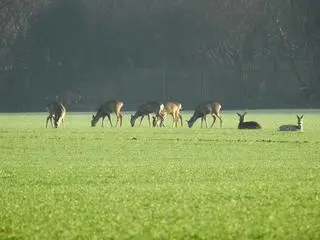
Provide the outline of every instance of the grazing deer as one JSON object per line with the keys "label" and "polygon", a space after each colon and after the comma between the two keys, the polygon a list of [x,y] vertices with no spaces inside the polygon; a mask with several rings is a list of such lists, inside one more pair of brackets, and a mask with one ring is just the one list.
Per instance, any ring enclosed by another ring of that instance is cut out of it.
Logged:
{"label": "grazing deer", "polygon": [[[49,115],[46,119],[46,129],[48,125],[48,121],[50,120],[51,126],[56,128],[57,129],[61,122],[64,126],[64,119],[66,114],[66,110],[64,106],[61,102],[57,101],[53,101],[46,106],[46,108],[49,113]],[[53,125],[52,121],[53,119],[54,123]]]}
{"label": "grazing deer", "polygon": [[216,120],[216,118],[219,118],[220,122],[220,127],[222,127],[222,119],[220,115],[220,112],[221,106],[219,103],[212,101],[207,101],[209,102],[204,102],[198,105],[195,110],[192,117],[187,122],[190,129],[198,118],[201,118],[201,129],[203,126],[203,120],[205,123],[207,129],[207,123],[206,116],[207,114],[211,114],[213,118],[213,121],[211,127],[212,128]]}
{"label": "grazing deer", "polygon": [[159,115],[155,116],[153,116],[153,126],[155,127],[157,126],[164,127],[164,121],[167,115],[171,115],[173,118],[172,128],[173,126],[177,127],[177,125],[180,118],[181,127],[182,126],[183,126],[182,114],[181,116],[180,111],[182,108],[182,107],[181,103],[177,102],[166,102],[164,106],[164,108],[160,113]]}
{"label": "grazing deer", "polygon": [[237,113],[238,117],[239,115],[239,120],[238,129],[260,129],[263,127],[260,124],[254,121],[250,121],[244,122],[244,116],[248,113],[246,112],[242,113],[244,114]]}
{"label": "grazing deer", "polygon": [[283,125],[279,127],[279,131],[303,131],[303,117],[304,115],[299,116],[297,115],[296,114],[297,120],[297,125]]}
{"label": "grazing deer", "polygon": [[116,126],[117,128],[119,121],[120,123],[120,127],[122,126],[122,122],[123,116],[121,112],[123,106],[123,102],[118,100],[110,100],[100,105],[100,106],[97,111],[96,115],[92,115],[91,126],[94,128],[101,117],[102,119],[101,123],[102,122],[101,126],[103,127],[104,126],[103,123],[106,116],[107,116],[110,123],[111,127],[113,126],[111,120],[111,116],[109,115],[114,112],[117,118],[115,127]]}
{"label": "grazing deer", "polygon": [[164,105],[158,102],[154,101],[149,101],[139,106],[139,107],[135,114],[131,116],[130,122],[132,127],[134,127],[136,119],[140,117],[141,117],[140,123],[139,126],[141,126],[142,121],[144,117],[144,116],[148,116],[149,125],[151,128],[150,115],[150,114],[154,113],[157,117],[164,108]]}

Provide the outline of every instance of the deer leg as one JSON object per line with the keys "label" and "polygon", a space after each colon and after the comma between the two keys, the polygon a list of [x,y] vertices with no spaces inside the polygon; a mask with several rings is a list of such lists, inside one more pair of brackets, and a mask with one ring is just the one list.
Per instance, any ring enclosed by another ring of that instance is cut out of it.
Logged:
{"label": "deer leg", "polygon": [[222,120],[221,116],[217,115],[218,119],[219,117],[220,123],[220,128],[222,128]]}
{"label": "deer leg", "polygon": [[46,129],[48,124],[49,119],[49,115],[46,119]]}
{"label": "deer leg", "polygon": [[176,113],[176,128],[178,127],[178,123],[180,118],[179,116],[179,113]]}
{"label": "deer leg", "polygon": [[164,123],[165,117],[164,115],[160,116],[159,114],[160,120],[160,127],[165,127]]}
{"label": "deer leg", "polygon": [[57,128],[58,128],[59,120],[59,119],[60,118],[54,117],[53,121],[54,119],[54,127]]}
{"label": "deer leg", "polygon": [[50,121],[52,128],[56,127],[54,125],[55,117],[53,116],[50,117]]}
{"label": "deer leg", "polygon": [[178,125],[179,117],[179,113],[176,113],[175,116],[175,126],[177,129]]}
{"label": "deer leg", "polygon": [[55,126],[54,127],[55,116],[51,116],[50,118],[50,122],[53,129]]}
{"label": "deer leg", "polygon": [[159,125],[160,128],[163,127],[163,119],[160,115],[156,115],[154,118],[156,122],[156,127],[158,127]]}
{"label": "deer leg", "polygon": [[173,123],[172,127],[176,127],[177,129],[177,124],[178,118],[177,114],[172,114],[173,119]]}
{"label": "deer leg", "polygon": [[58,128],[60,124],[60,118],[58,118],[54,120],[55,124],[55,127]]}
{"label": "deer leg", "polygon": [[176,121],[177,120],[173,118],[172,128],[177,127]]}
{"label": "deer leg", "polygon": [[111,117],[109,113],[107,115],[109,122],[111,126],[112,128],[113,126],[113,125],[111,121]]}
{"label": "deer leg", "polygon": [[115,116],[117,116],[116,126],[117,128],[119,121],[120,123],[120,128],[122,125],[122,115],[123,114],[119,113]]}
{"label": "deer leg", "polygon": [[172,126],[173,129],[175,125],[175,115],[172,113],[171,115],[173,119]]}
{"label": "deer leg", "polygon": [[105,117],[104,115],[102,118],[102,122],[101,127],[104,127],[104,123],[103,125]]}
{"label": "deer leg", "polygon": [[50,116],[49,115],[46,119],[46,129],[48,124],[49,118],[51,121],[51,126],[52,124],[52,120]]}
{"label": "deer leg", "polygon": [[206,116],[207,115],[203,116],[203,120],[204,120],[206,128],[209,127],[207,125],[207,121]]}
{"label": "deer leg", "polygon": [[119,122],[120,116],[119,118],[119,114],[116,114],[116,122],[115,127],[117,127]]}
{"label": "deer leg", "polygon": [[120,127],[122,127],[122,122],[123,116],[120,112],[119,114],[120,122]]}
{"label": "deer leg", "polygon": [[179,112],[179,117],[181,125],[182,128],[183,125],[183,121],[182,116]]}
{"label": "deer leg", "polygon": [[144,116],[145,115],[141,116],[139,127],[141,126],[142,121],[144,117]]}
{"label": "deer leg", "polygon": [[216,120],[216,116],[214,115],[212,115],[213,119],[213,121],[211,127],[212,128],[213,127]]}
{"label": "deer leg", "polygon": [[147,117],[148,117],[149,127],[151,127],[151,123],[150,114],[148,114]]}

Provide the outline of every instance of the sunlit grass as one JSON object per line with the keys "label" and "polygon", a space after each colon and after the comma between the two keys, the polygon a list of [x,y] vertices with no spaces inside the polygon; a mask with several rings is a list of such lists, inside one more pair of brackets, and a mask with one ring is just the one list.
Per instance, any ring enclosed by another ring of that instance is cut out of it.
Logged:
{"label": "sunlit grass", "polygon": [[[298,111],[297,114],[305,113],[304,132],[277,132],[280,124],[296,123],[296,112],[271,111],[248,111],[247,120],[256,120],[263,125],[263,130],[238,130],[236,112],[226,110],[223,114],[224,126],[221,130],[218,123],[213,129],[201,129],[198,122],[191,130],[186,125],[182,128],[172,129],[170,116],[166,128],[149,128],[146,119],[141,128],[130,128],[128,115],[124,120],[124,128],[109,128],[107,121],[102,129],[99,122],[95,128],[89,127],[91,114],[67,114],[65,128],[45,129],[45,114],[0,114],[0,238],[33,239],[129,239],[320,239],[320,124],[318,111]],[[191,115],[184,114],[184,120]]]}

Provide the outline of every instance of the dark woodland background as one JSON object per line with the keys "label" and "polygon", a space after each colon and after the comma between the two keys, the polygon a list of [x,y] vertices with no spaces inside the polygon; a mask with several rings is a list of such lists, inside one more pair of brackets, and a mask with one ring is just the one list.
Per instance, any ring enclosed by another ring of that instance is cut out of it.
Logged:
{"label": "dark woodland background", "polygon": [[21,111],[45,111],[45,106],[48,101],[58,98],[67,105],[68,110],[77,111],[95,111],[100,103],[112,99],[122,99],[125,103],[124,110],[133,110],[140,104],[147,100],[155,100],[164,101],[170,99],[182,101],[184,109],[192,109],[201,101],[209,99],[220,101],[224,109],[243,108],[271,108],[320,107],[320,0],[204,0],[200,1],[184,0],[6,0],[0,0],[0,111],[8,112]]}

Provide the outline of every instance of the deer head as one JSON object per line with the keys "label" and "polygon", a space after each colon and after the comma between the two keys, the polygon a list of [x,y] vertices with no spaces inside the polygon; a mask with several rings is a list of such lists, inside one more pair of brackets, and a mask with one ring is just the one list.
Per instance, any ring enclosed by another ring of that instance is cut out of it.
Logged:
{"label": "deer head", "polygon": [[303,117],[304,115],[299,116],[297,115],[296,114],[298,126],[300,126],[301,127],[303,123]]}
{"label": "deer head", "polygon": [[237,114],[239,117],[239,119],[240,123],[244,122],[244,118],[247,113],[248,112],[243,112],[245,113],[241,114],[237,112]]}
{"label": "deer head", "polygon": [[93,127],[95,127],[97,122],[96,117],[93,113],[91,123],[92,128]]}

